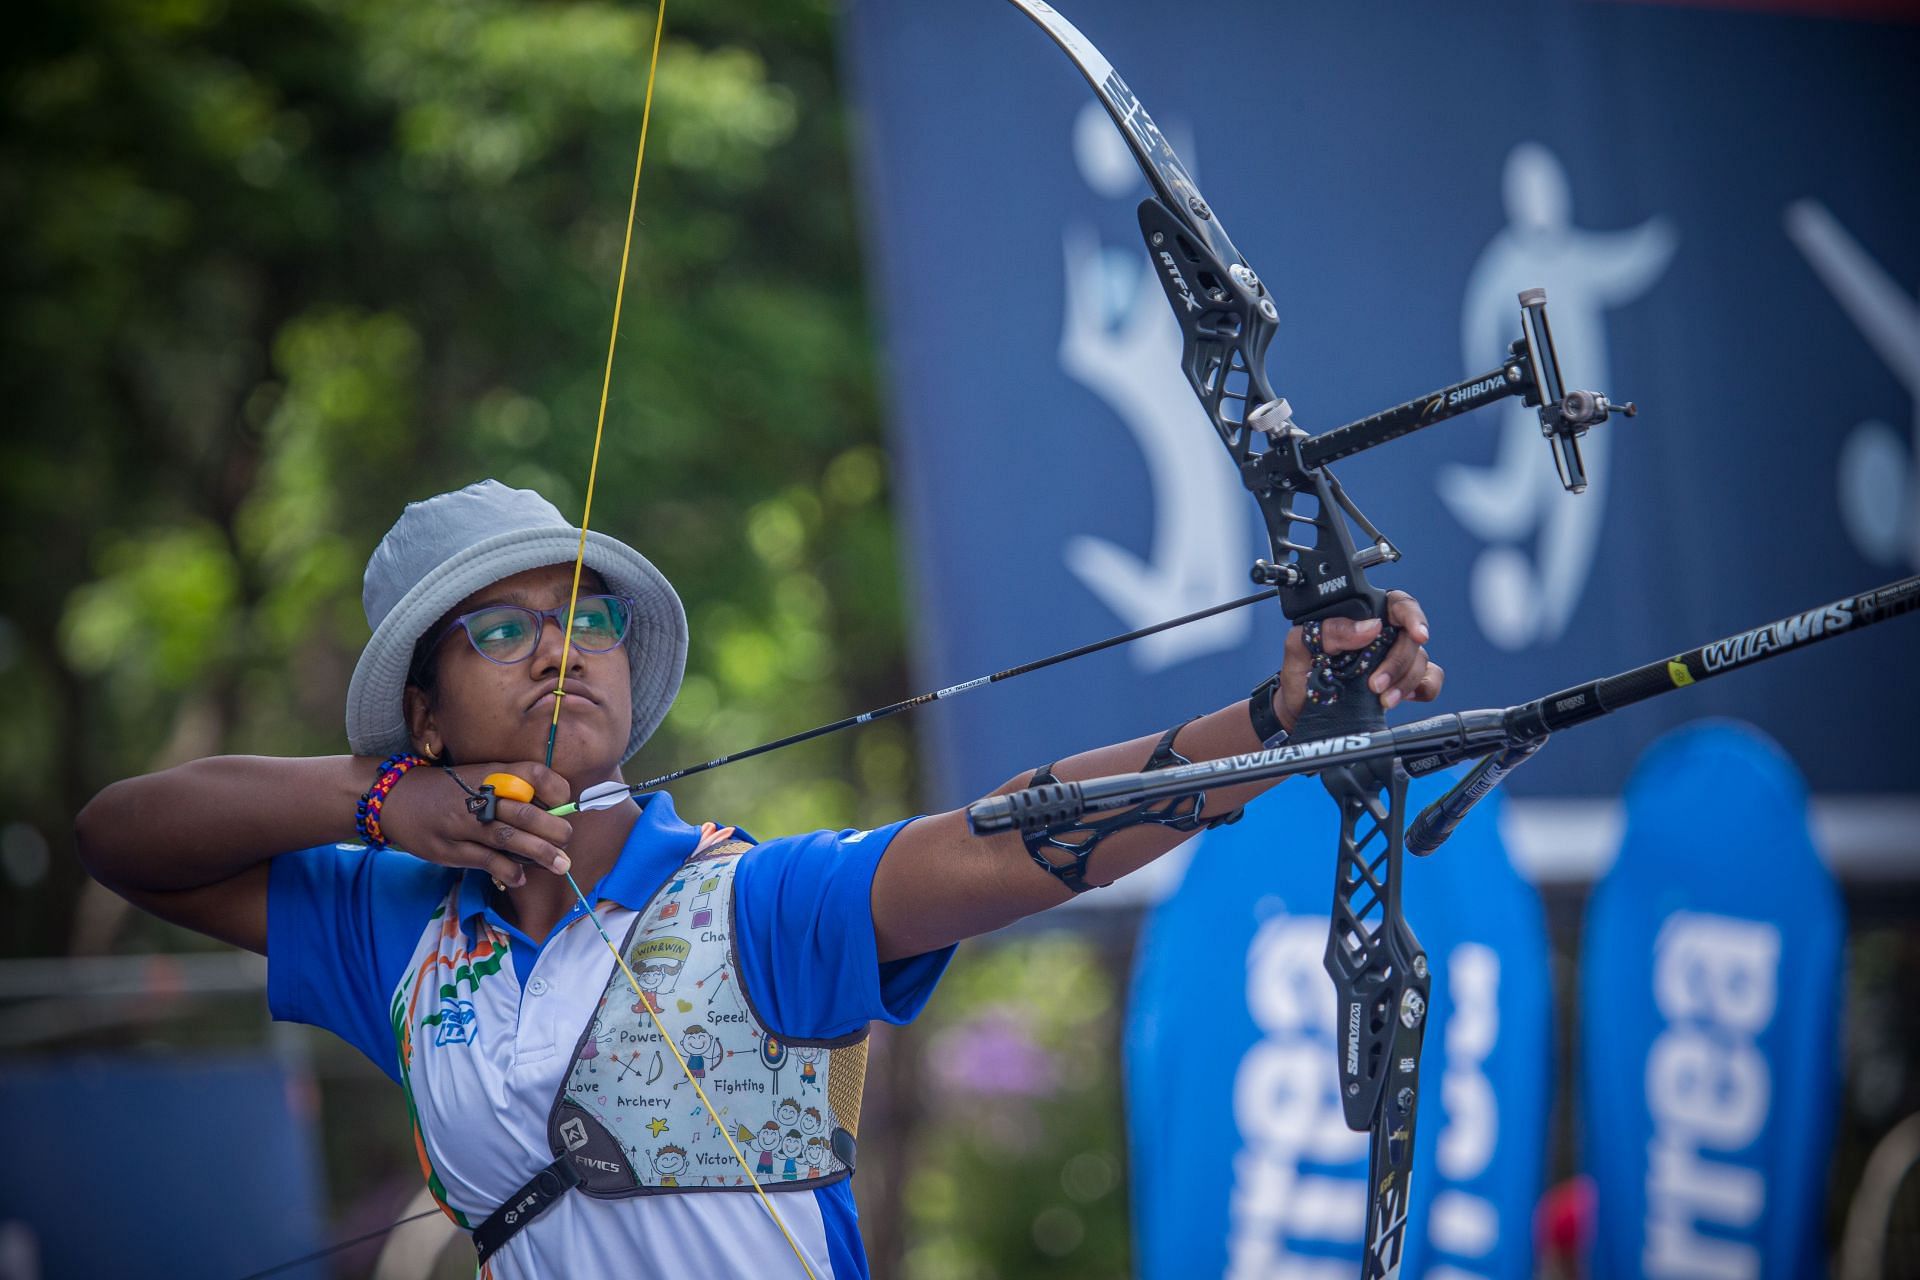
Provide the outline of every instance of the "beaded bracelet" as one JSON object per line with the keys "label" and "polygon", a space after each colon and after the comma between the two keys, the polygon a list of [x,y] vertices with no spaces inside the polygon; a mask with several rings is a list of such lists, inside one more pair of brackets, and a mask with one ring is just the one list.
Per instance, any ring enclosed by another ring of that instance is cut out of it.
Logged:
{"label": "beaded bracelet", "polygon": [[357,803],[356,828],[365,843],[373,850],[388,848],[380,823],[381,810],[391,790],[409,769],[428,762],[420,755],[403,752],[390,756],[381,763],[375,782]]}

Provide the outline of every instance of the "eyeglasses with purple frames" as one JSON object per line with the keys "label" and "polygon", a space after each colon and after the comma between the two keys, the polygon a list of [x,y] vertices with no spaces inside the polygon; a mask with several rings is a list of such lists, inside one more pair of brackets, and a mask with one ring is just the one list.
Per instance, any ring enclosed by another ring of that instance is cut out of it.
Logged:
{"label": "eyeglasses with purple frames", "polygon": [[[456,630],[464,630],[474,650],[489,661],[505,666],[527,661],[537,649],[547,618],[564,627],[570,608],[565,605],[543,610],[499,603],[455,617],[434,641],[434,650]],[[572,649],[595,654],[609,652],[620,646],[627,636],[633,612],[633,600],[614,594],[581,595],[573,609]]]}

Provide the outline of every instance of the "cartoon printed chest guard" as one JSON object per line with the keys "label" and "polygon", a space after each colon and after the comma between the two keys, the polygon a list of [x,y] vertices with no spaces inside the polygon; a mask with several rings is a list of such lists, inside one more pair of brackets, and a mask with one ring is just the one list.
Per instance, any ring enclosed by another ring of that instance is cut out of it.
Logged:
{"label": "cartoon printed chest guard", "polygon": [[[621,948],[647,1000],[686,1060],[684,1071],[617,965],[577,1046],[548,1120],[548,1138],[555,1155],[571,1159],[582,1193],[600,1198],[701,1190],[750,1190],[747,1177],[717,1126],[725,1125],[752,1166],[755,1180],[768,1191],[810,1189],[851,1176],[868,1045],[866,1031],[831,1041],[784,1042],[769,1034],[742,985],[732,941],[735,873],[748,844],[731,840],[695,854],[648,903]],[[719,1114],[710,1117],[688,1076],[698,1078]]]}

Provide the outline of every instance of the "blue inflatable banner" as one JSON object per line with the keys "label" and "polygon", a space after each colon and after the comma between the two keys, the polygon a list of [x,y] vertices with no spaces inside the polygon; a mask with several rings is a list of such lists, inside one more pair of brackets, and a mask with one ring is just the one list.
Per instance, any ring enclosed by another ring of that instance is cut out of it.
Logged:
{"label": "blue inflatable banner", "polygon": [[[1319,432],[1498,365],[1520,330],[1517,290],[1542,285],[1566,379],[1642,406],[1587,436],[1588,492],[1563,493],[1533,412],[1509,400],[1338,464],[1347,491],[1405,554],[1374,580],[1414,591],[1429,609],[1453,707],[1505,705],[1654,659],[1920,569],[1920,475],[1914,437],[1920,240],[1910,232],[1920,176],[1897,158],[1920,133],[1920,28],[1790,12],[1813,4],[1469,0],[1440,6],[1064,0],[1062,6],[1139,95],[1275,297],[1282,323],[1268,366],[1302,426]],[[1046,36],[1004,0],[849,0],[845,47],[857,101],[875,296],[886,325],[897,495],[912,557],[919,675],[934,687],[1242,595],[1261,542],[1253,506],[1178,368],[1178,334],[1135,221],[1146,184],[1085,82]],[[972,799],[1019,765],[1143,733],[1223,703],[1274,669],[1285,619],[1265,605],[1164,634],[948,707],[922,721],[938,805]],[[1920,710],[1906,627],[1846,639],[1845,659],[1789,658],[1580,729],[1580,750],[1550,749],[1516,778],[1522,793],[1613,794],[1645,743],[1688,718],[1740,713],[1789,741],[1821,738],[1836,707],[1850,708],[1850,749],[1808,759],[1819,790],[1913,793],[1903,728]]]}
{"label": "blue inflatable banner", "polygon": [[[312,1081],[264,1055],[159,1058],[120,1053],[113,1056],[16,1057],[0,1066],[0,1112],[7,1134],[0,1155],[0,1277],[240,1276],[308,1253],[325,1243],[329,1227]],[[334,1274],[322,1263],[289,1274]]]}
{"label": "blue inflatable banner", "polygon": [[[1126,1058],[1137,1274],[1149,1280],[1210,1276],[1352,1279],[1358,1272],[1365,1212],[1366,1138],[1344,1124],[1335,1059],[1335,995],[1323,965],[1332,896],[1336,809],[1318,783],[1304,779],[1285,784],[1249,808],[1242,822],[1203,834],[1178,891],[1154,910],[1143,936],[1129,1011]],[[1429,1015],[1405,1276],[1526,1278],[1532,1274],[1531,1215],[1541,1184],[1550,1098],[1551,1029],[1547,942],[1539,899],[1511,867],[1498,835],[1497,799],[1479,807],[1435,856],[1407,861],[1404,908],[1433,964]],[[1414,806],[1440,794],[1446,780],[1416,782]]]}
{"label": "blue inflatable banner", "polygon": [[1777,1279],[1825,1274],[1824,1230],[1829,1155],[1838,1096],[1845,925],[1840,897],[1808,834],[1805,783],[1778,747],[1747,726],[1716,723],[1681,729],[1654,746],[1639,764],[1627,794],[1628,822],[1618,860],[1591,898],[1583,942],[1580,1077],[1583,1154],[1598,1196],[1592,1275]]}

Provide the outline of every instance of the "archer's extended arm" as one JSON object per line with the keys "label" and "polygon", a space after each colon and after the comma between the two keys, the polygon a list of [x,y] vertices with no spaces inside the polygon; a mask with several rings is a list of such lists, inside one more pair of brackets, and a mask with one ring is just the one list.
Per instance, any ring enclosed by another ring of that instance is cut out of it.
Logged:
{"label": "archer's extended arm", "polygon": [[[882,961],[912,956],[1002,927],[1071,898],[1078,888],[1108,884],[1171,850],[1201,826],[1231,815],[1274,784],[1266,782],[1216,790],[1199,806],[1174,806],[1101,831],[1095,828],[1055,841],[1032,841],[1013,831],[982,839],[969,833],[965,808],[923,818],[901,831],[883,857],[873,888],[873,915]],[[1217,759],[1263,748],[1247,699],[1179,725],[1170,743],[1161,732],[1077,754],[1046,766],[1054,778],[1067,781],[1147,768],[1158,752],[1163,763]],[[1384,710],[1405,701],[1430,701],[1439,694],[1445,672],[1426,655],[1427,621],[1416,600],[1395,592],[1388,607],[1402,634],[1369,678],[1373,700]],[[1261,686],[1276,727],[1290,730],[1306,700],[1310,657],[1297,627],[1288,636],[1280,681]],[[1323,642],[1336,653],[1363,649],[1378,635],[1379,621],[1327,623]],[[1034,782],[1034,770],[1009,779],[994,795],[1019,790]]]}

